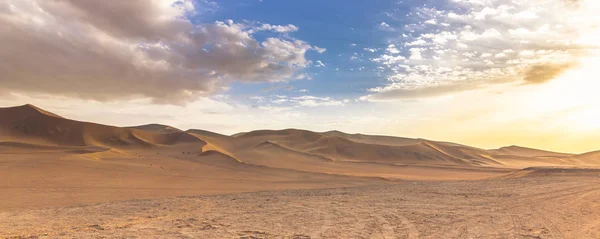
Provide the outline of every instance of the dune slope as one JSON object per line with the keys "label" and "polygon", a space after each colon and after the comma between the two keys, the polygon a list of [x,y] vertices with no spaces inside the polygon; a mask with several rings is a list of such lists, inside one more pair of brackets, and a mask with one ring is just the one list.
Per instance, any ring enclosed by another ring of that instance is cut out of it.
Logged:
{"label": "dune slope", "polygon": [[72,120],[63,118],[54,114],[49,113],[31,105],[22,106],[0,109],[0,140],[5,141],[24,142],[32,144],[68,146],[99,146],[111,148],[144,147],[149,147],[161,145],[171,145],[179,143],[188,143],[193,142],[202,143],[203,141],[196,137],[184,132],[177,132],[162,134],[131,128],[124,128]]}
{"label": "dune slope", "polygon": [[[260,130],[236,134],[231,136],[198,129],[182,130],[167,125],[153,124],[130,127],[117,127],[67,119],[32,105],[26,105],[0,109],[0,150],[5,152],[36,153],[53,151],[87,154],[93,154],[95,159],[125,155],[136,157],[143,157],[148,154],[179,158],[191,155],[198,157],[210,155],[223,155],[218,160],[227,161],[232,158],[240,162],[275,168],[346,175],[381,176],[396,178],[399,171],[404,176],[407,170],[399,170],[398,166],[417,166],[421,168],[457,167],[480,168],[517,168],[553,166],[589,166],[600,165],[600,154],[594,153],[574,155],[513,146],[490,150],[486,150],[456,143],[398,137],[343,133],[339,131],[317,132],[296,129],[274,130]],[[110,154],[101,154],[106,151],[115,152]]]}

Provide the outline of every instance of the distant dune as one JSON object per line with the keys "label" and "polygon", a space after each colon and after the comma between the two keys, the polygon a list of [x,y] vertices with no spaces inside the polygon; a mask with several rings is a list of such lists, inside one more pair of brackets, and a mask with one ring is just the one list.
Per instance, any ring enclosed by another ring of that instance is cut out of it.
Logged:
{"label": "distant dune", "polygon": [[[118,127],[68,119],[31,105],[0,109],[0,174],[5,180],[0,182],[0,187],[11,191],[12,199],[0,200],[0,205],[6,208],[47,206],[163,196],[209,194],[267,190],[339,187],[399,182],[403,180],[470,180],[508,178],[556,173],[563,171],[541,170],[547,168],[591,168],[600,166],[600,151],[576,155],[512,146],[489,150],[448,142],[408,138],[344,133],[339,131],[319,132],[296,129],[250,131],[229,136],[198,129],[181,130],[167,125],[152,124],[129,127]],[[31,197],[34,188],[44,189],[37,196]],[[70,193],[66,194],[53,188],[66,188]]]}
{"label": "distant dune", "polygon": [[337,131],[332,131],[321,133],[303,130],[291,129],[284,130],[261,130],[242,133],[233,136],[240,146],[256,145],[266,142],[309,155],[318,155],[339,162],[359,162],[382,163],[401,165],[449,165],[505,167],[521,167],[547,165],[578,165],[572,160],[573,154],[559,153],[514,146],[499,149],[487,150],[455,143],[434,141],[423,139],[416,139],[385,136],[376,136],[357,134],[348,134]]}
{"label": "distant dune", "polygon": [[179,143],[203,143],[203,141],[192,135],[181,131],[169,133],[155,133],[151,131],[141,130],[133,128],[126,128],[69,120],[43,110],[31,105],[18,106],[20,107],[4,108],[0,109],[0,139],[4,141],[22,142],[32,144],[70,146],[99,146],[113,148],[144,147],[149,147],[163,145],[171,145]]}
{"label": "distant dune", "polygon": [[494,154],[501,155],[521,156],[528,157],[568,157],[573,155],[571,154],[554,152],[535,149],[517,146],[512,145],[514,146],[510,146],[499,148],[500,149],[488,150]]}
{"label": "distant dune", "polygon": [[304,157],[308,160],[319,158],[324,161],[347,162],[382,163],[396,165],[445,165],[519,167],[547,165],[595,165],[600,163],[600,154],[595,152],[579,155],[553,152],[516,146],[511,146],[490,150],[486,150],[459,144],[421,139],[344,133],[339,131],[330,131],[321,133],[297,129],[275,130],[260,130],[236,134],[232,136],[228,136],[204,130],[192,129],[185,131],[167,125],[151,124],[129,127],[118,127],[78,121],[67,119],[32,105],[26,105],[10,108],[0,108],[0,139],[5,147],[10,144],[14,147],[28,148],[58,146],[88,147],[93,146],[102,148],[123,150],[145,148],[163,148],[174,151],[174,146],[186,145],[198,152],[205,150],[216,151],[243,161],[247,156],[251,162],[255,154],[261,154],[261,162],[268,165],[267,161],[286,160],[284,151],[296,158]]}
{"label": "distant dune", "polygon": [[595,152],[590,152],[578,155],[574,155],[570,157],[570,159],[578,163],[578,164],[596,166],[596,165],[600,165],[600,151],[593,151]]}
{"label": "distant dune", "polygon": [[397,137],[385,136],[381,136],[358,134],[348,134],[343,132],[337,131],[330,131],[322,133],[323,135],[335,137],[340,137],[348,139],[360,143],[375,144],[393,146],[400,146],[416,144],[425,140],[421,139],[417,139]]}
{"label": "distant dune", "polygon": [[182,132],[182,130],[170,126],[158,124],[146,124],[148,125],[144,125],[128,127],[126,128],[131,128],[141,130],[157,133],[175,133]]}
{"label": "distant dune", "polygon": [[503,176],[502,178],[509,178],[532,177],[537,177],[560,176],[571,176],[576,177],[587,176],[596,177],[596,178],[600,176],[600,168],[571,168],[549,167],[529,167]]}

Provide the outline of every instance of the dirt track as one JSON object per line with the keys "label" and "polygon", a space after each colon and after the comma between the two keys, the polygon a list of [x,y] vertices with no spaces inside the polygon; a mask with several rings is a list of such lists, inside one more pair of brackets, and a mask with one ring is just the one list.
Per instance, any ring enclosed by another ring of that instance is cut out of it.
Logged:
{"label": "dirt track", "polygon": [[596,176],[545,176],[513,179],[460,182],[408,182],[404,184],[347,188],[264,192],[117,202],[84,206],[0,213],[0,235],[8,238],[18,236],[48,238],[276,238],[600,238],[600,179]]}

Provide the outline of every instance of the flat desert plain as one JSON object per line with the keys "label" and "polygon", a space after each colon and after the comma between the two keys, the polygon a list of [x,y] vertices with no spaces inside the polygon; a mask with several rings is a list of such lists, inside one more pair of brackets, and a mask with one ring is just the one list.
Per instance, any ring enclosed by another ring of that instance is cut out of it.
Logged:
{"label": "flat desert plain", "polygon": [[71,120],[30,105],[0,109],[0,238],[600,238],[600,153],[569,154],[512,146],[495,149],[482,149],[454,143],[431,140],[343,133],[338,131],[316,132],[295,129],[254,131],[228,135],[193,129],[184,131],[169,126],[153,124],[133,127],[118,127]]}

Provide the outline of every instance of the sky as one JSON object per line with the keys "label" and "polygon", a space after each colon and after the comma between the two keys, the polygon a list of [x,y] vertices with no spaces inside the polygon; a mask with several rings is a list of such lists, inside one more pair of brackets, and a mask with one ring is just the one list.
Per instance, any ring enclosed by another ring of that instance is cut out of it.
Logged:
{"label": "sky", "polygon": [[0,106],[15,106],[29,103],[72,119],[121,126],[161,123],[184,129],[196,128],[227,134],[260,129],[298,128],[319,131],[340,130],[346,132],[410,137],[457,142],[483,148],[494,148],[513,145],[576,153],[600,150],[600,82],[600,2],[593,0],[386,0],[371,1],[339,0],[288,0],[142,0],[120,1],[72,0],[0,0]]}

